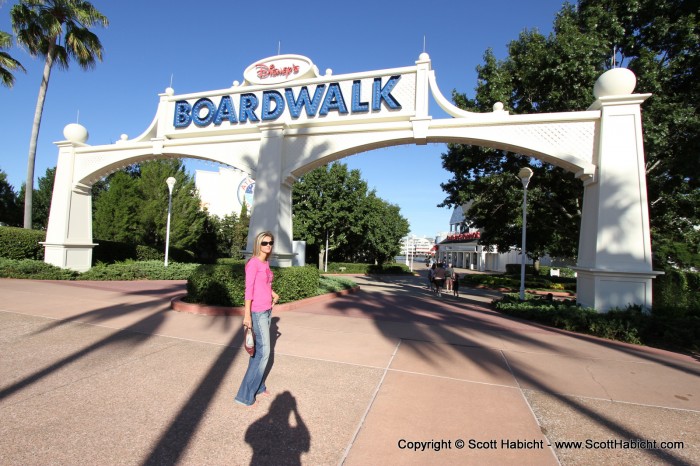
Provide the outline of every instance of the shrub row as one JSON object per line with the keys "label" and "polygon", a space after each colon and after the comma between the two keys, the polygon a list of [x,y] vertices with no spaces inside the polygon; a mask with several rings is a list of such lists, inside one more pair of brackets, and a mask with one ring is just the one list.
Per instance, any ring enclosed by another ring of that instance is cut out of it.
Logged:
{"label": "shrub row", "polygon": [[506,314],[538,322],[555,327],[630,343],[652,345],[674,350],[693,352],[700,351],[700,311],[696,308],[654,308],[651,314],[643,312],[639,306],[631,306],[624,310],[615,309],[605,313],[599,313],[594,309],[577,306],[573,300],[558,302],[526,295],[526,301],[520,302],[517,294],[508,294],[495,303],[496,309]]}
{"label": "shrub row", "polygon": [[410,274],[410,268],[404,264],[395,263],[379,265],[371,264],[353,263],[331,262],[328,265],[328,273],[337,274],[341,273],[350,274]]}
{"label": "shrub row", "polygon": [[[575,278],[575,272],[572,268],[564,267],[540,266],[538,270],[535,266],[531,264],[526,264],[525,269],[526,276],[534,276],[549,277],[551,269],[558,269],[560,272],[560,277]],[[512,264],[506,264],[506,275],[515,275],[520,276],[521,272],[521,264],[510,263]],[[556,276],[551,278],[557,278]]]}
{"label": "shrub row", "polygon": [[[481,285],[491,287],[515,289],[519,289],[520,285],[520,278],[506,275],[474,274],[464,274],[460,276],[465,284],[476,285]],[[554,290],[576,292],[576,282],[574,279],[562,277],[540,277],[526,276],[525,286],[529,289]]]}
{"label": "shrub row", "polygon": [[43,280],[73,280],[77,278],[79,274],[77,272],[60,268],[46,263],[42,260],[24,259],[18,260],[14,259],[0,258],[0,278],[13,278]]}
{"label": "shrub row", "polygon": [[[190,276],[187,284],[188,302],[224,306],[244,306],[245,276],[245,266],[242,262],[232,264],[208,264],[197,267]],[[274,277],[274,291],[279,294],[281,303],[295,301],[316,295],[318,291],[320,275],[318,269],[312,266],[305,267],[273,268]]]}
{"label": "shrub row", "polygon": [[82,273],[66,269],[62,269],[39,260],[26,259],[20,260],[0,258],[0,278],[11,278],[45,280],[97,280],[101,281],[118,280],[186,280],[198,264],[188,264],[172,262],[166,269],[161,261],[130,262],[111,264],[99,264]]}
{"label": "shrub row", "polygon": [[79,280],[94,280],[98,281],[121,280],[186,280],[198,266],[199,264],[171,262],[165,268],[162,260],[152,260],[150,261],[129,261],[120,263],[108,264],[98,264],[94,266],[89,270],[80,274],[77,278]]}

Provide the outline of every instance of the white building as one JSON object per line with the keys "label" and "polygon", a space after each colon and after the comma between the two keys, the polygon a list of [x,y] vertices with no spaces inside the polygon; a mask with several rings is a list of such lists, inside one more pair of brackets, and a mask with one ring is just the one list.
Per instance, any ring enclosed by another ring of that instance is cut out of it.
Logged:
{"label": "white building", "polygon": [[195,184],[200,196],[202,207],[211,214],[222,218],[233,213],[240,216],[243,203],[247,204],[248,211],[250,215],[255,185],[255,181],[244,172],[233,168],[219,167],[219,172],[200,170],[195,170]]}
{"label": "white building", "polygon": [[[505,252],[500,252],[494,247],[490,249],[482,245],[478,244],[481,233],[479,230],[469,227],[470,223],[465,213],[468,209],[468,204],[456,207],[450,219],[450,231],[445,237],[440,239],[437,245],[436,260],[453,264],[454,267],[481,271],[506,272],[506,264],[521,264],[522,258],[519,249],[514,247]],[[548,255],[539,259],[542,265],[551,265],[551,259]],[[526,257],[526,264],[532,264],[532,260]]]}
{"label": "white building", "polygon": [[401,254],[405,256],[412,254],[418,256],[425,256],[431,254],[431,253],[436,242],[427,237],[421,237],[414,235],[409,235],[401,239]]}

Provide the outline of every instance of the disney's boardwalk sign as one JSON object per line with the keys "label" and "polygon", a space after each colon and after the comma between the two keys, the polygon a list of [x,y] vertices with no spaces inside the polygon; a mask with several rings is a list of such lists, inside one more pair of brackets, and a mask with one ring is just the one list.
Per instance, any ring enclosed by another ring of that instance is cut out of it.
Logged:
{"label": "disney's boardwalk sign", "polygon": [[334,121],[341,118],[351,120],[359,118],[382,119],[411,116],[415,111],[415,68],[392,70],[393,74],[372,76],[348,75],[333,77],[329,70],[326,82],[320,82],[318,71],[308,58],[296,55],[286,55],[260,61],[248,67],[244,73],[245,82],[241,85],[236,84],[230,89],[204,95],[181,95],[174,103],[172,123],[173,129],[178,132],[200,128],[230,128],[234,126],[254,125],[261,122],[307,123],[312,120]]}

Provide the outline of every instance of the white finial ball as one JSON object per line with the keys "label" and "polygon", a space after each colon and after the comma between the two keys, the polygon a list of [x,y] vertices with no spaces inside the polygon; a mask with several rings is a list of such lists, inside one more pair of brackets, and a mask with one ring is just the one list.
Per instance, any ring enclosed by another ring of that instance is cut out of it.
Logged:
{"label": "white finial ball", "polygon": [[430,60],[429,54],[425,52],[424,52],[419,55],[419,60],[424,61]]}
{"label": "white finial ball", "polygon": [[173,95],[174,95],[175,90],[171,87],[169,87],[165,89],[165,94],[170,96]]}
{"label": "white finial ball", "polygon": [[504,105],[502,102],[496,102],[493,106],[493,110],[494,112],[498,112],[503,111]]}
{"label": "white finial ball", "polygon": [[89,135],[87,129],[83,126],[77,123],[70,123],[64,127],[63,133],[65,138],[69,141],[75,143],[85,143],[88,139]]}
{"label": "white finial ball", "polygon": [[331,68],[327,68],[325,72],[327,76],[333,75],[332,74],[332,70]]}
{"label": "white finial ball", "polygon": [[234,88],[235,87],[238,87],[240,83],[239,82],[238,80],[234,80],[232,84]]}
{"label": "white finial ball", "polygon": [[128,135],[126,134],[121,134],[120,136],[120,140],[123,141],[129,140],[128,139]]}
{"label": "white finial ball", "polygon": [[601,75],[595,83],[593,93],[596,98],[619,95],[631,95],[636,85],[636,77],[632,71],[626,68],[614,68]]}

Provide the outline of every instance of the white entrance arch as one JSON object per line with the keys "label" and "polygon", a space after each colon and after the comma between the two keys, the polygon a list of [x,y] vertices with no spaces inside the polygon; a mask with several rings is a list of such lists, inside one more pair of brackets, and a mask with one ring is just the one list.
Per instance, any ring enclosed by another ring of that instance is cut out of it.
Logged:
{"label": "white entrance arch", "polygon": [[[356,153],[393,145],[455,142],[504,149],[531,156],[573,172],[584,185],[584,201],[578,256],[578,303],[602,310],[634,303],[651,308],[651,281],[657,274],[652,267],[640,105],[650,94],[632,94],[636,78],[626,69],[612,69],[600,77],[593,92],[597,99],[587,111],[512,116],[497,102],[492,113],[470,113],[454,107],[439,91],[428,54],[422,53],[414,66],[334,76],[329,69],[323,76],[308,58],[296,55],[281,55],[256,62],[245,70],[243,83],[234,82],[232,88],[177,96],[170,87],[161,95],[155,118],[146,132],[131,141],[125,136],[113,145],[87,146],[87,131],[76,123],[64,129],[65,141],[58,142],[59,154],[45,248],[45,262],[80,271],[90,269],[92,254],[91,185],[98,179],[127,165],[154,158],[201,158],[240,168],[257,181],[247,250],[258,231],[271,230],[277,237],[273,262],[280,266],[292,265],[292,216],[291,191],[294,181],[309,170]],[[452,118],[432,119],[428,106],[430,95]]]}

